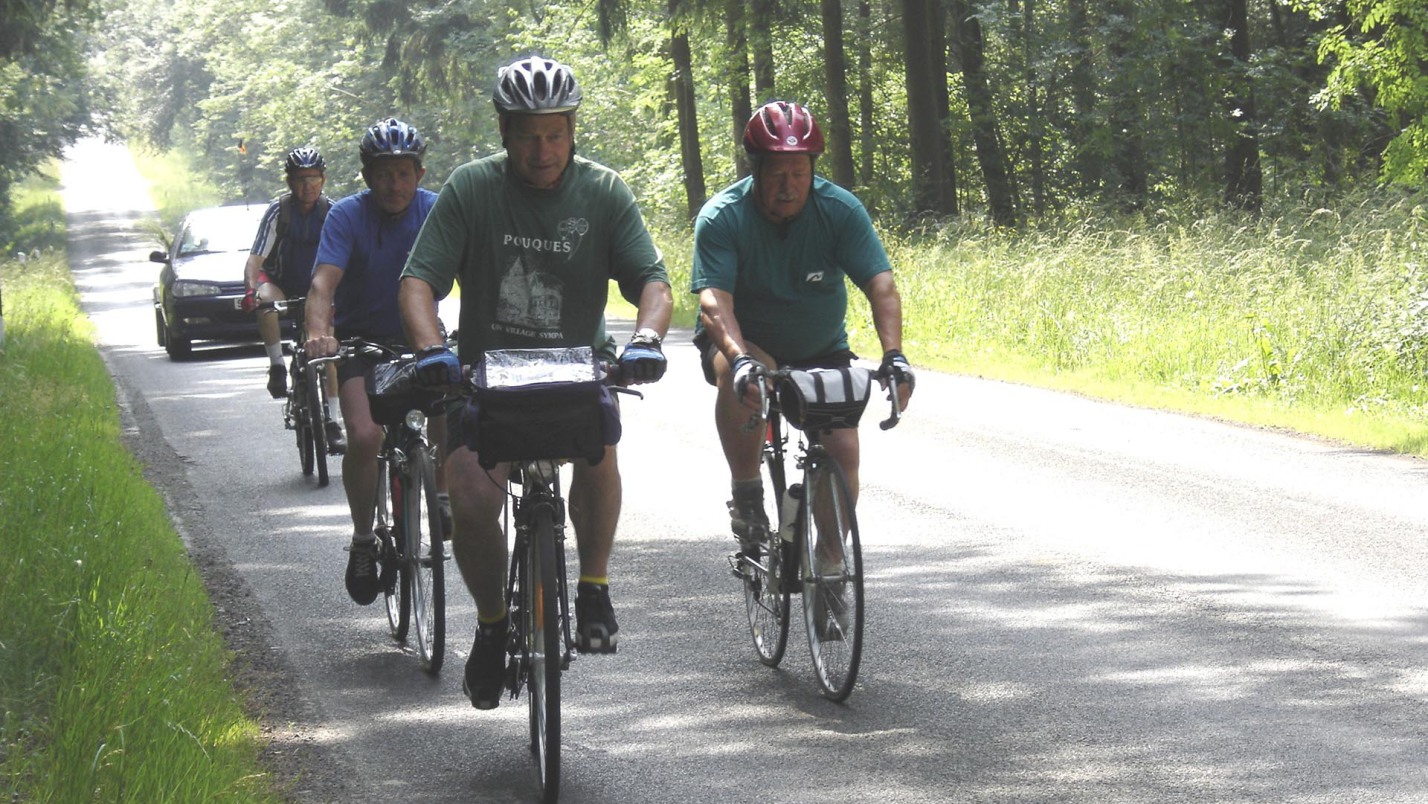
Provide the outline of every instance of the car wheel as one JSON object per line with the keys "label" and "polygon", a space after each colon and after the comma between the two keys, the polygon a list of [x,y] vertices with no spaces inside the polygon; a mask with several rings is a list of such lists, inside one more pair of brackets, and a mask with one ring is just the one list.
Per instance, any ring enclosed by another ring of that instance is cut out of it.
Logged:
{"label": "car wheel", "polygon": [[167,331],[162,317],[162,313],[156,308],[154,314],[155,318],[156,334],[157,342],[160,347],[167,347]]}
{"label": "car wheel", "polygon": [[170,331],[165,333],[164,344],[169,356],[173,360],[183,360],[191,355],[191,342],[188,338],[180,337]]}

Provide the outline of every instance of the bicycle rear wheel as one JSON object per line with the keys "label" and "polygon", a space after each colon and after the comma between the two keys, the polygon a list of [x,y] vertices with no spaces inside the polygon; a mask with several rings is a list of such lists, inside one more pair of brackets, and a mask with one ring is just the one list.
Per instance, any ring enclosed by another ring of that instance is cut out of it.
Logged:
{"label": "bicycle rear wheel", "polygon": [[[779,520],[779,502],[787,491],[782,459],[767,442],[764,448],[761,473],[765,495],[765,507],[769,522],[775,526],[766,531],[759,540],[758,555],[744,555],[739,559],[747,617],[754,646],[760,661],[767,666],[778,666],[785,652],[789,626],[790,592],[783,581],[786,561],[790,555],[775,528]],[[779,438],[780,429],[776,418],[770,417],[768,434],[773,438]]]}
{"label": "bicycle rear wheel", "polygon": [[562,640],[559,618],[558,584],[553,513],[549,505],[539,504],[533,509],[528,554],[523,568],[526,574],[524,585],[527,595],[523,632],[528,671],[527,678],[531,749],[536,757],[543,803],[552,804],[559,798],[560,761]]}
{"label": "bicycle rear wheel", "polygon": [[445,625],[444,554],[442,526],[436,491],[434,459],[428,449],[417,449],[410,455],[407,467],[409,482],[404,499],[403,527],[405,538],[405,564],[410,581],[411,617],[419,659],[423,669],[434,675],[440,671],[444,657]]}
{"label": "bicycle rear wheel", "polygon": [[309,370],[304,372],[307,391],[307,408],[309,427],[313,439],[316,467],[319,487],[326,487],[329,482],[327,458],[328,454],[328,444],[325,426],[326,390],[324,372],[320,370]]}
{"label": "bicycle rear wheel", "polygon": [[404,537],[401,522],[402,488],[400,478],[387,457],[378,457],[378,482],[374,530],[380,542],[379,578],[382,585],[385,608],[391,634],[396,641],[405,640],[408,632],[410,615],[410,598],[407,592],[408,572],[401,559]]}
{"label": "bicycle rear wheel", "polygon": [[805,620],[814,667],[823,695],[840,702],[848,697],[855,683],[860,663],[863,619],[863,580],[859,533],[853,503],[844,471],[836,461],[824,456],[807,472],[802,534],[803,557],[802,588]]}

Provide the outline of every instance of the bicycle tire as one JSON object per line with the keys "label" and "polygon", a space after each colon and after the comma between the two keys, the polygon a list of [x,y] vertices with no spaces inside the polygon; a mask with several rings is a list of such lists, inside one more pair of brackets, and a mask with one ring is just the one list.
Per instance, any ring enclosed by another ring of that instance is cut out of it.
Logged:
{"label": "bicycle tire", "polygon": [[315,447],[310,424],[307,414],[307,386],[303,379],[305,373],[299,356],[295,355],[289,367],[289,376],[291,391],[285,406],[285,421],[294,429],[301,470],[304,476],[311,476],[314,471]]}
{"label": "bicycle tire", "polygon": [[562,641],[559,614],[558,585],[553,512],[548,504],[537,504],[532,511],[530,538],[525,562],[527,602],[523,632],[528,671],[527,678],[531,750],[535,754],[542,802],[553,804],[559,799],[561,743],[561,691]]}
{"label": "bicycle tire", "polygon": [[445,623],[444,551],[442,525],[435,481],[435,464],[429,448],[417,448],[409,454],[407,468],[409,486],[404,501],[406,508],[402,519],[405,538],[404,558],[410,583],[411,619],[419,660],[423,669],[434,675],[440,671],[444,660]]}
{"label": "bicycle tire", "polygon": [[776,529],[779,518],[779,503],[786,491],[785,466],[770,442],[771,438],[782,438],[778,416],[770,416],[761,463],[761,475],[766,494],[765,509],[773,526],[765,531],[759,539],[760,553],[758,557],[745,556],[741,558],[741,572],[747,618],[754,647],[761,664],[772,667],[777,666],[785,653],[789,628],[790,590],[785,582],[788,553]]}
{"label": "bicycle tire", "polygon": [[380,542],[379,579],[383,590],[384,606],[391,635],[397,641],[405,640],[409,629],[410,609],[409,598],[406,592],[406,572],[400,561],[402,533],[400,522],[401,517],[396,515],[402,497],[399,477],[387,457],[379,457],[377,463],[377,491],[374,530]]}
{"label": "bicycle tire", "polygon": [[[815,673],[824,696],[835,701],[844,701],[850,695],[856,681],[861,657],[864,603],[861,549],[855,510],[844,470],[834,459],[823,455],[806,473],[801,533],[802,559],[802,585],[804,616]],[[839,554],[830,567],[826,548],[822,557],[819,548],[834,541],[840,545]]]}
{"label": "bicycle tire", "polygon": [[324,371],[311,370],[305,371],[308,401],[307,412],[314,445],[314,454],[319,488],[329,485],[329,476],[327,459],[329,448],[325,425],[325,413],[326,403]]}

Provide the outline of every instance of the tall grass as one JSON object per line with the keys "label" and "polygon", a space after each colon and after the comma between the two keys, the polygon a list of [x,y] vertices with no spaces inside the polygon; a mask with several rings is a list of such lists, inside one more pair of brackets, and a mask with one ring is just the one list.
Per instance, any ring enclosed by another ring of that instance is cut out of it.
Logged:
{"label": "tall grass", "polygon": [[[1256,219],[1232,213],[1162,210],[1129,219],[1093,214],[1009,234],[963,224],[923,235],[888,238],[904,305],[906,350],[914,360],[947,369],[1058,387],[1138,403],[1168,406],[1262,424],[1279,425],[1375,447],[1418,453],[1428,451],[1425,418],[1428,320],[1428,212],[1417,197],[1359,202],[1350,208],[1287,207]],[[858,303],[850,322],[858,348],[877,353],[866,305]]]}
{"label": "tall grass", "polygon": [[5,471],[0,473],[0,544],[5,545],[5,580],[0,586],[0,776],[12,800],[43,802],[116,801],[278,801],[270,779],[258,769],[258,729],[245,717],[225,672],[226,652],[213,627],[211,605],[160,500],[122,444],[114,389],[79,310],[62,253],[21,264],[1,262],[7,338],[0,352],[0,441],[5,453]]}

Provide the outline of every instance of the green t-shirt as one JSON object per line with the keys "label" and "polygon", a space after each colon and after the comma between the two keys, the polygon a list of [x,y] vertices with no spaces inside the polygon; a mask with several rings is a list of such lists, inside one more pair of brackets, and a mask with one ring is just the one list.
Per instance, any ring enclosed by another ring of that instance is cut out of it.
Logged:
{"label": "green t-shirt", "polygon": [[822,177],[815,177],[807,205],[795,219],[780,226],[761,216],[752,194],[752,178],[743,179],[707,201],[696,219],[691,291],[695,293],[709,287],[733,294],[736,320],[746,340],[763,348],[782,363],[809,359],[848,348],[845,320],[847,305],[846,276],[861,288],[878,273],[891,270],[890,261],[863,205],[849,192]]}
{"label": "green t-shirt", "polygon": [[614,342],[605,332],[604,313],[611,278],[616,281],[624,298],[637,303],[645,283],[669,281],[662,256],[652,241],[632,192],[615,171],[576,155],[556,189],[540,190],[523,185],[508,168],[508,157],[503,153],[464,164],[449,176],[412,249],[403,274],[423,279],[444,299],[455,280],[460,282],[459,349],[463,362],[475,362],[486,349],[589,346],[613,360]]}

